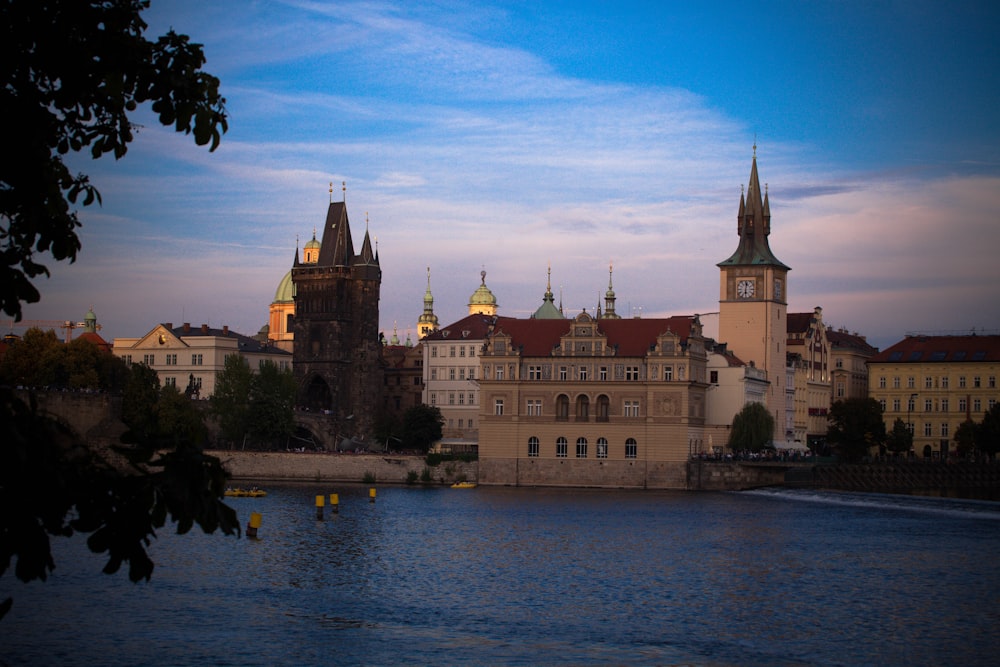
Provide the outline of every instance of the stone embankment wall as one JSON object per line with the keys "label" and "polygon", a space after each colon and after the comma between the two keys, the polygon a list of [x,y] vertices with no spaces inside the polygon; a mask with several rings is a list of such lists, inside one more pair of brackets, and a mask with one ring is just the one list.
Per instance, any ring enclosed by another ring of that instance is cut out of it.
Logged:
{"label": "stone embankment wall", "polygon": [[688,463],[688,489],[693,490],[720,491],[733,491],[772,486],[780,486],[784,484],[788,466],[770,466],[763,464],[731,463],[723,462],[707,462],[699,460],[693,460]]}
{"label": "stone embankment wall", "polygon": [[477,462],[445,461],[431,468],[427,465],[424,457],[411,455],[310,453],[306,452],[253,452],[222,450],[215,450],[206,452],[219,458],[236,483],[247,481],[263,482],[272,481],[300,481],[361,483],[371,476],[377,483],[404,484],[415,472],[418,484],[426,468],[433,483],[450,484],[456,481],[477,481]]}

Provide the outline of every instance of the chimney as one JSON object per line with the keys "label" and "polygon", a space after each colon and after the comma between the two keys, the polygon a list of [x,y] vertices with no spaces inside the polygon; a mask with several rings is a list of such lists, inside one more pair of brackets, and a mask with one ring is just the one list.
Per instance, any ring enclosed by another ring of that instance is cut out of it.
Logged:
{"label": "chimney", "polygon": [[201,327],[201,332],[204,336],[208,334],[208,325],[206,324],[202,324]]}
{"label": "chimney", "polygon": [[228,336],[229,334],[229,329],[228,325],[224,325],[223,328],[223,334],[224,336]]}
{"label": "chimney", "polygon": [[173,330],[173,326],[171,322],[167,322],[166,324],[165,322],[165,327],[169,330]]}
{"label": "chimney", "polygon": [[183,326],[183,333],[185,334],[189,334],[191,329],[190,323],[184,323]]}

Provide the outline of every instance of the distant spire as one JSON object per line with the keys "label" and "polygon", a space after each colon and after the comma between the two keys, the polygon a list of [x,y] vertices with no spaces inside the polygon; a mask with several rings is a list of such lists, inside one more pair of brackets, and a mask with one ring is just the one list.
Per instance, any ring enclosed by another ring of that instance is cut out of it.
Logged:
{"label": "distant spire", "polygon": [[329,198],[330,202],[328,203],[332,203],[332,201],[333,185],[332,180],[329,184]]}
{"label": "distant spire", "polygon": [[343,202],[346,203],[346,181],[342,181]]}

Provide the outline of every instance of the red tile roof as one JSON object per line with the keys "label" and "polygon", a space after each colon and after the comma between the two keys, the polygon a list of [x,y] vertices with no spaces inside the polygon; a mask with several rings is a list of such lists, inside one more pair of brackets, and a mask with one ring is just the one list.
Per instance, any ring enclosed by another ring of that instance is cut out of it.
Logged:
{"label": "red tile roof", "polygon": [[960,336],[909,336],[872,357],[869,362],[909,363],[1000,361],[1000,335],[973,335]]}
{"label": "red tile roof", "polygon": [[[616,347],[618,356],[644,356],[656,342],[658,336],[669,331],[679,335],[682,343],[686,343],[691,330],[692,316],[676,316],[668,318],[603,319],[595,321],[598,333],[607,336],[607,346]],[[522,356],[548,356],[560,342],[560,338],[568,333],[575,320],[546,320],[498,318],[497,331],[510,334],[513,346],[521,346]]]}

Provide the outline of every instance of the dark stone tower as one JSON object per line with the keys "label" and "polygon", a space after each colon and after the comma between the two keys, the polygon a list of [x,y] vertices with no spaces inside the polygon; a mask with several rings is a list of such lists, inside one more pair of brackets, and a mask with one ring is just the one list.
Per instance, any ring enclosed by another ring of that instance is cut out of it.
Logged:
{"label": "dark stone tower", "polygon": [[315,264],[299,264],[297,256],[291,273],[295,296],[293,369],[299,385],[299,402],[311,410],[327,412],[337,423],[343,437],[362,437],[371,433],[376,409],[380,402],[383,379],[383,368],[378,328],[381,269],[366,229],[361,253],[355,255],[345,202],[330,202],[318,260]]}

